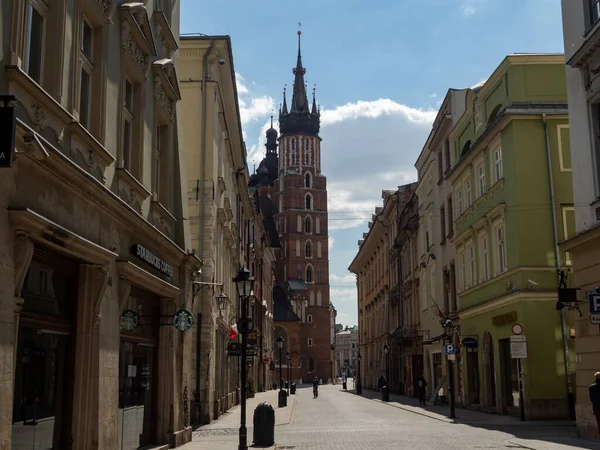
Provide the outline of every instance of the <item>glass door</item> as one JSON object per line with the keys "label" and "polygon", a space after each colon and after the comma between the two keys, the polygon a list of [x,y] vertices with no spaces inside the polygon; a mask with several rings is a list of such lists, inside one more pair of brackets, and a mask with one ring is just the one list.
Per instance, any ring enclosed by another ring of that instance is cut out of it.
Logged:
{"label": "glass door", "polygon": [[11,450],[61,450],[70,447],[63,429],[68,427],[70,422],[63,413],[65,409],[65,388],[68,335],[49,330],[37,329],[21,326],[19,330],[18,337],[13,412],[12,441]]}
{"label": "glass door", "polygon": [[153,378],[155,346],[122,340],[120,347],[119,370],[119,445],[121,450],[135,450],[151,443],[152,439],[152,415],[153,409],[152,405],[154,390]]}

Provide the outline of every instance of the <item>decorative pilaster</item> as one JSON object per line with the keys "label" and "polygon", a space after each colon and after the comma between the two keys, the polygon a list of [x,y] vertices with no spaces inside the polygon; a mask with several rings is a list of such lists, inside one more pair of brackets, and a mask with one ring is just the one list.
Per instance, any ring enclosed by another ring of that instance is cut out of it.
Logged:
{"label": "decorative pilaster", "polygon": [[[166,325],[162,325],[159,330],[158,355],[158,369],[157,378],[154,382],[158,384],[156,392],[158,397],[157,404],[163,406],[156,411],[157,415],[156,428],[156,442],[159,444],[166,444],[170,443],[172,436],[175,431],[174,417],[178,417],[181,393],[174,394],[175,385],[174,380],[174,375],[176,366],[175,361],[175,344],[174,333],[179,333],[174,326]],[[175,299],[169,298],[160,298],[160,313],[163,319],[175,313]]]}
{"label": "decorative pilaster", "polygon": [[20,313],[24,304],[24,300],[21,296],[22,287],[31,263],[34,250],[34,242],[25,232],[17,232],[14,244],[14,271],[15,277],[14,300],[14,332],[13,367],[16,367],[17,349],[18,339],[19,321]]}

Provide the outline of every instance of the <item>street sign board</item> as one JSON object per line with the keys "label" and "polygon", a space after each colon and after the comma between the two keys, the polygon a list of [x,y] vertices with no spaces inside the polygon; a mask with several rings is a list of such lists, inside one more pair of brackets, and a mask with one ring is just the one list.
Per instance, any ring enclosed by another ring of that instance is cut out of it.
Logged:
{"label": "street sign board", "polygon": [[512,331],[513,335],[520,335],[524,332],[523,328],[519,323],[515,323],[512,327]]}
{"label": "street sign board", "polygon": [[527,359],[527,343],[525,335],[514,335],[510,337],[510,348],[511,358],[516,359]]}
{"label": "street sign board", "polygon": [[477,339],[473,337],[466,337],[462,339],[462,343],[465,347],[472,348],[476,348],[478,345]]}
{"label": "street sign board", "polygon": [[588,293],[588,299],[590,314],[590,323],[595,324],[600,324],[600,294],[596,293]]}
{"label": "street sign board", "polygon": [[228,356],[240,356],[241,354],[241,349],[242,347],[240,342],[235,342],[235,341],[229,343],[227,348]]}
{"label": "street sign board", "polygon": [[448,356],[447,357],[449,361],[455,361],[456,359],[456,355],[454,354],[448,354]]}
{"label": "street sign board", "polygon": [[454,355],[456,352],[456,348],[455,344],[447,343],[449,344],[445,344],[445,354],[448,355]]}

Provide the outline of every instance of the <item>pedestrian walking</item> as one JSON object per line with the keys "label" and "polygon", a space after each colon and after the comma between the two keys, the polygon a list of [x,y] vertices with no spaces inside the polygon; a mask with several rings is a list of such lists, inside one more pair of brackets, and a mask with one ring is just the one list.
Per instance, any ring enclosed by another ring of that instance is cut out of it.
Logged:
{"label": "pedestrian walking", "polygon": [[600,372],[595,372],[595,382],[589,386],[589,394],[593,409],[593,413],[596,419],[599,433],[600,433]]}
{"label": "pedestrian walking", "polygon": [[425,405],[426,388],[427,384],[427,383],[422,373],[420,373],[422,374],[418,377],[416,382],[417,386],[417,391],[420,405]]}
{"label": "pedestrian walking", "polygon": [[386,379],[382,373],[378,381],[378,386],[380,390],[385,386],[387,386],[387,382]]}

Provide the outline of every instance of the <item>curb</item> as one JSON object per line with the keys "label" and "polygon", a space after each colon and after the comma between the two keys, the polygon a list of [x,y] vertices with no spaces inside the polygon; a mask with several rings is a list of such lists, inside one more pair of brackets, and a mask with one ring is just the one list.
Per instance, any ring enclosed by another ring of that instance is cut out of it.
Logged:
{"label": "curb", "polygon": [[[399,404],[394,404],[387,402],[383,402],[382,400],[374,398],[370,398],[360,395],[358,396],[367,400],[375,401],[399,409],[401,409],[408,412],[435,420],[437,420],[446,423],[459,423],[454,420],[448,418],[444,418],[438,417],[428,414],[423,413],[406,408]],[[359,394],[354,394],[357,395]]]}
{"label": "curb", "polygon": [[289,420],[286,422],[278,424],[275,425],[275,427],[288,425],[291,423],[294,416],[296,410],[295,405],[296,407],[296,398],[294,394],[294,396],[293,403],[289,406],[291,409],[291,411],[289,415]]}

